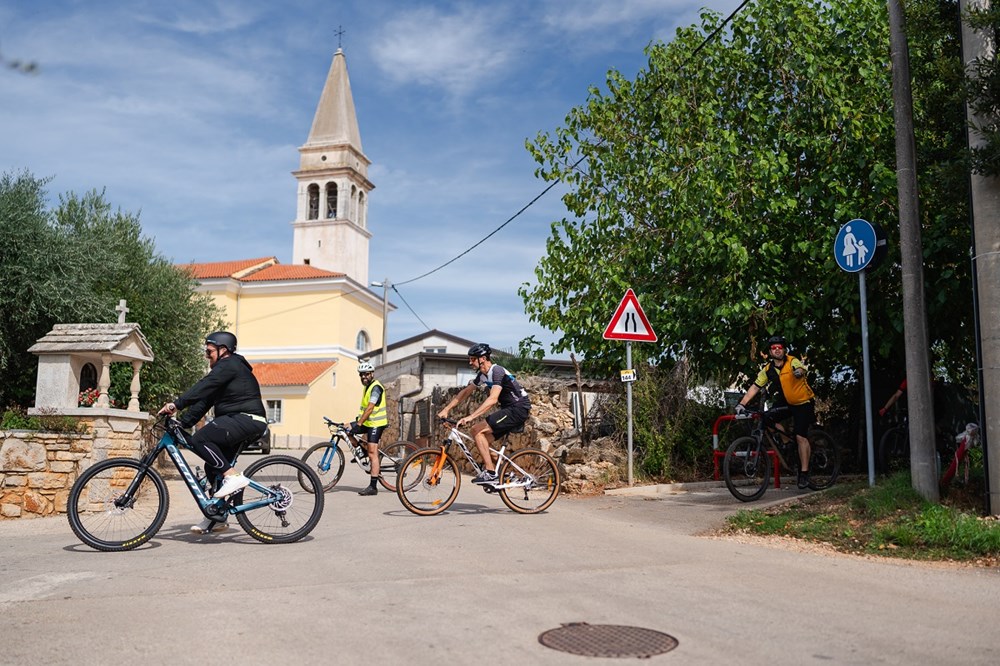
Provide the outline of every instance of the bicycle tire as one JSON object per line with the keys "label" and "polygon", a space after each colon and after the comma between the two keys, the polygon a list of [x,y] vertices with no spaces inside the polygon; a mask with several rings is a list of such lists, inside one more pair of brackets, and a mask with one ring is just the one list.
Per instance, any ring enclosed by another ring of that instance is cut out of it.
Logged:
{"label": "bicycle tire", "polygon": [[396,493],[404,507],[417,515],[426,516],[436,515],[448,509],[456,499],[461,483],[461,476],[455,462],[439,446],[415,450],[402,464],[397,479]]}
{"label": "bicycle tire", "polygon": [[[316,473],[320,480],[320,485],[325,493],[332,489],[339,481],[345,469],[345,456],[343,452],[342,440],[335,448],[335,454],[329,463],[329,467],[326,471],[322,469],[322,463],[327,451],[334,447],[330,442],[322,442],[309,448],[302,457],[302,461],[312,470]],[[303,483],[304,488],[309,484]]]}
{"label": "bicycle tire", "polygon": [[134,549],[150,540],[163,525],[169,508],[169,494],[162,478],[154,469],[147,469],[135,495],[127,506],[117,506],[115,502],[131,484],[142,468],[139,461],[128,458],[113,458],[95,464],[83,472],[72,486],[67,503],[67,517],[73,533],[85,544],[97,550],[109,552],[120,552]]}
{"label": "bicycle tire", "polygon": [[[237,521],[248,535],[263,543],[290,543],[300,540],[313,530],[322,516],[324,505],[324,493],[319,491],[322,483],[315,471],[302,460],[287,455],[274,455],[256,461],[244,471],[244,475],[261,485],[279,493],[281,497],[278,503],[272,503],[235,514]],[[257,502],[267,498],[266,494],[249,486],[240,492],[239,498],[232,502],[237,505]]]}
{"label": "bicycle tire", "polygon": [[814,429],[809,432],[808,437],[810,444],[809,474],[810,480],[809,487],[814,490],[821,490],[832,486],[839,476],[841,460],[840,451],[833,438],[827,433],[821,430]]}
{"label": "bicycle tire", "polygon": [[557,464],[549,455],[538,449],[523,449],[511,455],[500,468],[498,474],[501,485],[512,483],[529,483],[523,486],[499,489],[501,500],[513,511],[523,514],[535,514],[545,510],[557,499],[560,489],[560,479]]}
{"label": "bicycle tire", "polygon": [[391,492],[395,492],[399,466],[404,460],[417,450],[417,446],[412,442],[401,440],[379,449],[380,476],[378,481],[382,487]]}
{"label": "bicycle tire", "polygon": [[896,426],[886,431],[880,438],[878,452],[878,462],[880,471],[887,475],[910,468],[910,453],[908,429],[903,426]]}
{"label": "bicycle tire", "polygon": [[757,500],[765,493],[771,477],[771,459],[766,446],[749,435],[734,440],[727,449],[723,462],[723,473],[726,485],[733,496],[739,500],[745,502]]}

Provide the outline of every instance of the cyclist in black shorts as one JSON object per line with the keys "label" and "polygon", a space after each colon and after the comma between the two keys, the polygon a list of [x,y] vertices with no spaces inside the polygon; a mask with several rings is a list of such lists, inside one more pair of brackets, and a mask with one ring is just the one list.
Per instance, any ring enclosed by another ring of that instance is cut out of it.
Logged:
{"label": "cyclist in black shorts", "polygon": [[469,365],[477,371],[477,376],[453,398],[437,415],[446,419],[451,410],[466,399],[480,386],[488,388],[489,394],[482,404],[471,413],[457,422],[459,426],[476,421],[499,403],[501,408],[491,413],[482,421],[473,426],[472,431],[478,450],[484,462],[484,471],[473,479],[473,483],[486,484],[496,482],[495,464],[490,453],[490,447],[497,438],[521,427],[529,416],[531,404],[529,396],[510,372],[491,361],[492,350],[488,344],[478,343],[468,350]]}

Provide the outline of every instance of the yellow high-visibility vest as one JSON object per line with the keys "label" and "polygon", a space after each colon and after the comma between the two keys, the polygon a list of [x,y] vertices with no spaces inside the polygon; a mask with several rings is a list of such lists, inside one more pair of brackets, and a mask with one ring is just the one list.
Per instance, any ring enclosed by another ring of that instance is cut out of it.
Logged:
{"label": "yellow high-visibility vest", "polygon": [[362,398],[358,414],[358,418],[363,414],[369,403],[372,390],[376,385],[382,389],[382,398],[379,404],[374,407],[368,418],[362,425],[366,427],[383,427],[388,425],[387,411],[386,404],[387,402],[385,389],[378,380],[373,380],[366,389]]}

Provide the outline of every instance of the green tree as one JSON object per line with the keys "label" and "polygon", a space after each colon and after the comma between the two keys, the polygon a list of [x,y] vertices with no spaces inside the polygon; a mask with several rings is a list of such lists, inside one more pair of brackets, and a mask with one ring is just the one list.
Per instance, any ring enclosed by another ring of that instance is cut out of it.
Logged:
{"label": "green tree", "polygon": [[[582,350],[592,368],[621,368],[623,345],[607,345],[600,337],[619,293],[634,287],[661,342],[637,346],[652,362],[686,356],[696,377],[727,383],[758,364],[761,343],[772,333],[784,334],[822,378],[861,368],[858,281],[836,268],[832,244],[840,225],[858,216],[880,224],[889,232],[890,252],[883,268],[868,275],[869,315],[875,354],[890,366],[902,342],[894,138],[886,8],[880,0],[779,0],[748,5],[717,38],[698,48],[721,23],[721,16],[705,11],[701,26],[680,30],[671,43],[648,46],[649,66],[633,80],[609,71],[607,94],[592,87],[587,105],[571,110],[564,126],[527,143],[545,180],[561,180],[570,188],[563,200],[571,216],[555,223],[533,285],[525,284],[520,291],[531,319],[562,334],[554,351]],[[961,109],[955,2],[912,1],[911,42],[923,217],[929,230],[924,239],[932,337],[965,365],[971,348],[967,253],[966,185],[962,179],[962,124],[954,119]]]}
{"label": "green tree", "polygon": [[[221,314],[206,295],[195,293],[193,281],[156,252],[152,241],[143,236],[138,216],[113,209],[102,193],[90,192],[82,196],[71,193],[61,196],[58,208],[52,212],[46,208],[46,181],[24,173],[18,175],[4,174],[0,180],[0,261],[5,268],[0,278],[0,301],[9,309],[0,326],[0,368],[7,379],[0,387],[0,403],[30,403],[33,399],[37,359],[25,351],[54,324],[64,322],[115,322],[115,306],[122,297],[128,301],[129,321],[139,323],[157,358],[143,369],[140,403],[146,408],[157,406],[160,400],[187,387],[204,373],[201,337],[211,329],[221,327]],[[113,365],[112,396],[123,402],[128,399],[131,367]]]}

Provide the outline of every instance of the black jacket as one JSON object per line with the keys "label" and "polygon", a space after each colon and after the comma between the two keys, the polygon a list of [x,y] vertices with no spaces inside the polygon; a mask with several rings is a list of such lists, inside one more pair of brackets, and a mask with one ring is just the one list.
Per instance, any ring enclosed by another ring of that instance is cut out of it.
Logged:
{"label": "black jacket", "polygon": [[252,373],[251,365],[240,354],[233,354],[219,360],[209,373],[173,402],[179,411],[191,406],[180,419],[183,426],[188,427],[198,422],[210,408],[214,407],[216,418],[231,414],[242,413],[266,416],[258,382]]}

